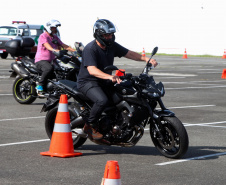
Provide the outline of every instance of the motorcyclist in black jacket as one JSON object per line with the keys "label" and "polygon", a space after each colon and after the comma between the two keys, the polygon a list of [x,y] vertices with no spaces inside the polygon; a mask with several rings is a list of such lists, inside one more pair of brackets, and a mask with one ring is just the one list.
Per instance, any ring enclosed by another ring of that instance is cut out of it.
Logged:
{"label": "motorcyclist in black jacket", "polygon": [[[116,42],[115,41],[115,35],[116,29],[113,23],[108,20],[104,19],[100,19],[95,22],[93,29],[94,36],[95,40],[92,41],[84,48],[82,56],[83,60],[78,77],[78,89],[87,97],[94,103],[91,109],[89,117],[83,129],[85,133],[87,133],[89,137],[95,140],[102,139],[103,135],[98,131],[97,126],[97,121],[105,108],[107,106],[112,102],[115,104],[120,101],[113,89],[113,84],[122,82],[118,76],[103,72],[106,66],[113,65],[114,61],[114,57],[126,57],[126,58],[138,61],[144,61],[148,62],[149,58],[147,57],[127,49]],[[154,67],[158,65],[155,59],[151,59],[150,62]]]}

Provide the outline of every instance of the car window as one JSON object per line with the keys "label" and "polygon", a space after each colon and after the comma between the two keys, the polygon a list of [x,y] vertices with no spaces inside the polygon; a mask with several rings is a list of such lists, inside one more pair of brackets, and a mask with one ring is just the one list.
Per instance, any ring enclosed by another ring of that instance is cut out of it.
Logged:
{"label": "car window", "polygon": [[41,29],[30,29],[31,35],[32,36],[40,36],[43,32],[43,30]]}
{"label": "car window", "polygon": [[18,35],[23,36],[29,36],[29,31],[26,27],[26,29],[19,29],[19,31]]}
{"label": "car window", "polygon": [[17,28],[13,27],[0,27],[0,35],[5,36],[16,36],[17,34]]}

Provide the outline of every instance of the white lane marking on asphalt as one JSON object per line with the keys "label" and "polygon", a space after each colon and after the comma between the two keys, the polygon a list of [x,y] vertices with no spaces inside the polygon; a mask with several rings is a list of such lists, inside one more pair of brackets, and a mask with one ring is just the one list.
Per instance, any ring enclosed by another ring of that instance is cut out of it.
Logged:
{"label": "white lane marking on asphalt", "polygon": [[41,139],[43,140],[38,140],[26,141],[13,143],[1,144],[0,145],[1,146],[9,146],[14,145],[25,144],[32,143],[41,142],[48,141],[51,139]]}
{"label": "white lane marking on asphalt", "polygon": [[206,158],[217,156],[226,155],[226,152],[222,153],[219,153],[207,155],[196,157],[184,159],[178,160],[168,162],[158,163],[154,165],[157,165],[161,166],[165,165],[179,163],[188,161],[201,159]]}
{"label": "white lane marking on asphalt", "polygon": [[210,74],[212,73],[215,74],[219,74],[217,73],[221,74],[223,72],[198,72],[196,73],[203,74],[208,74],[206,73]]}
{"label": "white lane marking on asphalt", "polygon": [[185,127],[190,126],[206,126],[210,125],[219,124],[226,123],[226,121],[219,121],[221,122],[217,122],[203,123],[192,124],[190,123],[184,123],[184,126],[187,126]]}
{"label": "white lane marking on asphalt", "polygon": [[[176,78],[177,79],[186,78],[184,77],[161,77],[161,79],[164,78],[171,79],[175,79]],[[155,78],[158,79],[158,77]]]}
{"label": "white lane marking on asphalt", "polygon": [[198,105],[194,106],[190,106],[176,107],[168,107],[168,109],[177,109],[190,108],[195,108],[202,107],[206,107],[217,106],[215,105]]}
{"label": "white lane marking on asphalt", "polygon": [[31,117],[19,118],[5,119],[1,119],[0,122],[3,121],[7,121],[20,120],[28,119],[32,119],[45,118],[45,116],[39,116],[37,117]]}
{"label": "white lane marking on asphalt", "polygon": [[[188,123],[184,123],[182,124],[186,127],[193,126],[202,126],[211,127],[216,128],[214,127],[219,128],[226,128],[226,126],[215,126],[215,124],[219,124],[226,123],[226,121],[222,121],[220,122],[216,122],[204,123],[192,124]],[[143,130],[147,130],[148,132],[149,128],[147,128]]]}
{"label": "white lane marking on asphalt", "polygon": [[159,73],[155,72],[157,73],[153,72],[155,73],[151,72],[150,73],[151,75],[158,76],[176,76],[189,77],[197,76],[198,75],[190,74],[186,74],[172,73]]}
{"label": "white lane marking on asphalt", "polygon": [[221,85],[223,86],[217,86],[203,87],[190,87],[176,88],[164,88],[167,90],[172,90],[185,89],[200,89],[213,88],[217,88],[226,87],[226,85]]}
{"label": "white lane marking on asphalt", "polygon": [[10,96],[14,94],[0,94],[0,96],[6,96],[10,95]]}

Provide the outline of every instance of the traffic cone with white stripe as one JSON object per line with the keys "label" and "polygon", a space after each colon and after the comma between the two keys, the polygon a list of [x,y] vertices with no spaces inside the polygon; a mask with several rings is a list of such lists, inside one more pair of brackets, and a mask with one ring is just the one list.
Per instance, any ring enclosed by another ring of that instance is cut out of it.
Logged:
{"label": "traffic cone with white stripe", "polygon": [[74,152],[73,142],[72,138],[72,134],[70,124],[70,117],[68,109],[68,104],[67,95],[61,95],[57,114],[56,116],[54,128],[51,140],[49,151],[40,153],[41,155],[55,157],[71,157],[78,156],[82,155],[82,153],[76,152]]}
{"label": "traffic cone with white stripe", "polygon": [[143,47],[142,56],[146,56],[145,51],[145,49]]}
{"label": "traffic cone with white stripe", "polygon": [[121,185],[120,173],[119,166],[117,161],[107,161],[107,163],[105,169],[104,177],[103,177],[101,185]]}
{"label": "traffic cone with white stripe", "polygon": [[189,58],[187,56],[186,47],[185,50],[184,54],[182,58],[185,59]]}

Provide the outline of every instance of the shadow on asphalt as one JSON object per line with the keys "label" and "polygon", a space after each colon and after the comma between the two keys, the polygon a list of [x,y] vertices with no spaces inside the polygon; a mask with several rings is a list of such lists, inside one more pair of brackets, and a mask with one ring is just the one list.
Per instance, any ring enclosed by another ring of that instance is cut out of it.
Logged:
{"label": "shadow on asphalt", "polygon": [[113,146],[95,145],[84,145],[78,149],[85,150],[90,150],[98,152],[99,153],[88,153],[84,155],[91,155],[108,154],[126,154],[143,155],[148,155],[157,156],[161,156],[161,155],[155,147],[140,146],[128,147]]}
{"label": "shadow on asphalt", "polygon": [[[83,155],[91,155],[110,154],[125,154],[142,155],[147,156],[145,155],[156,156],[164,156],[154,147],[140,146],[128,147],[130,148],[115,146],[93,145],[84,145],[79,149],[83,150],[87,150],[96,151],[96,153],[86,153]],[[195,158],[203,156],[213,155],[226,152],[226,147],[206,146],[190,146],[186,154],[181,158],[179,159]],[[194,160],[207,160],[218,159],[220,155],[216,155],[216,156],[209,157],[197,159]]]}

